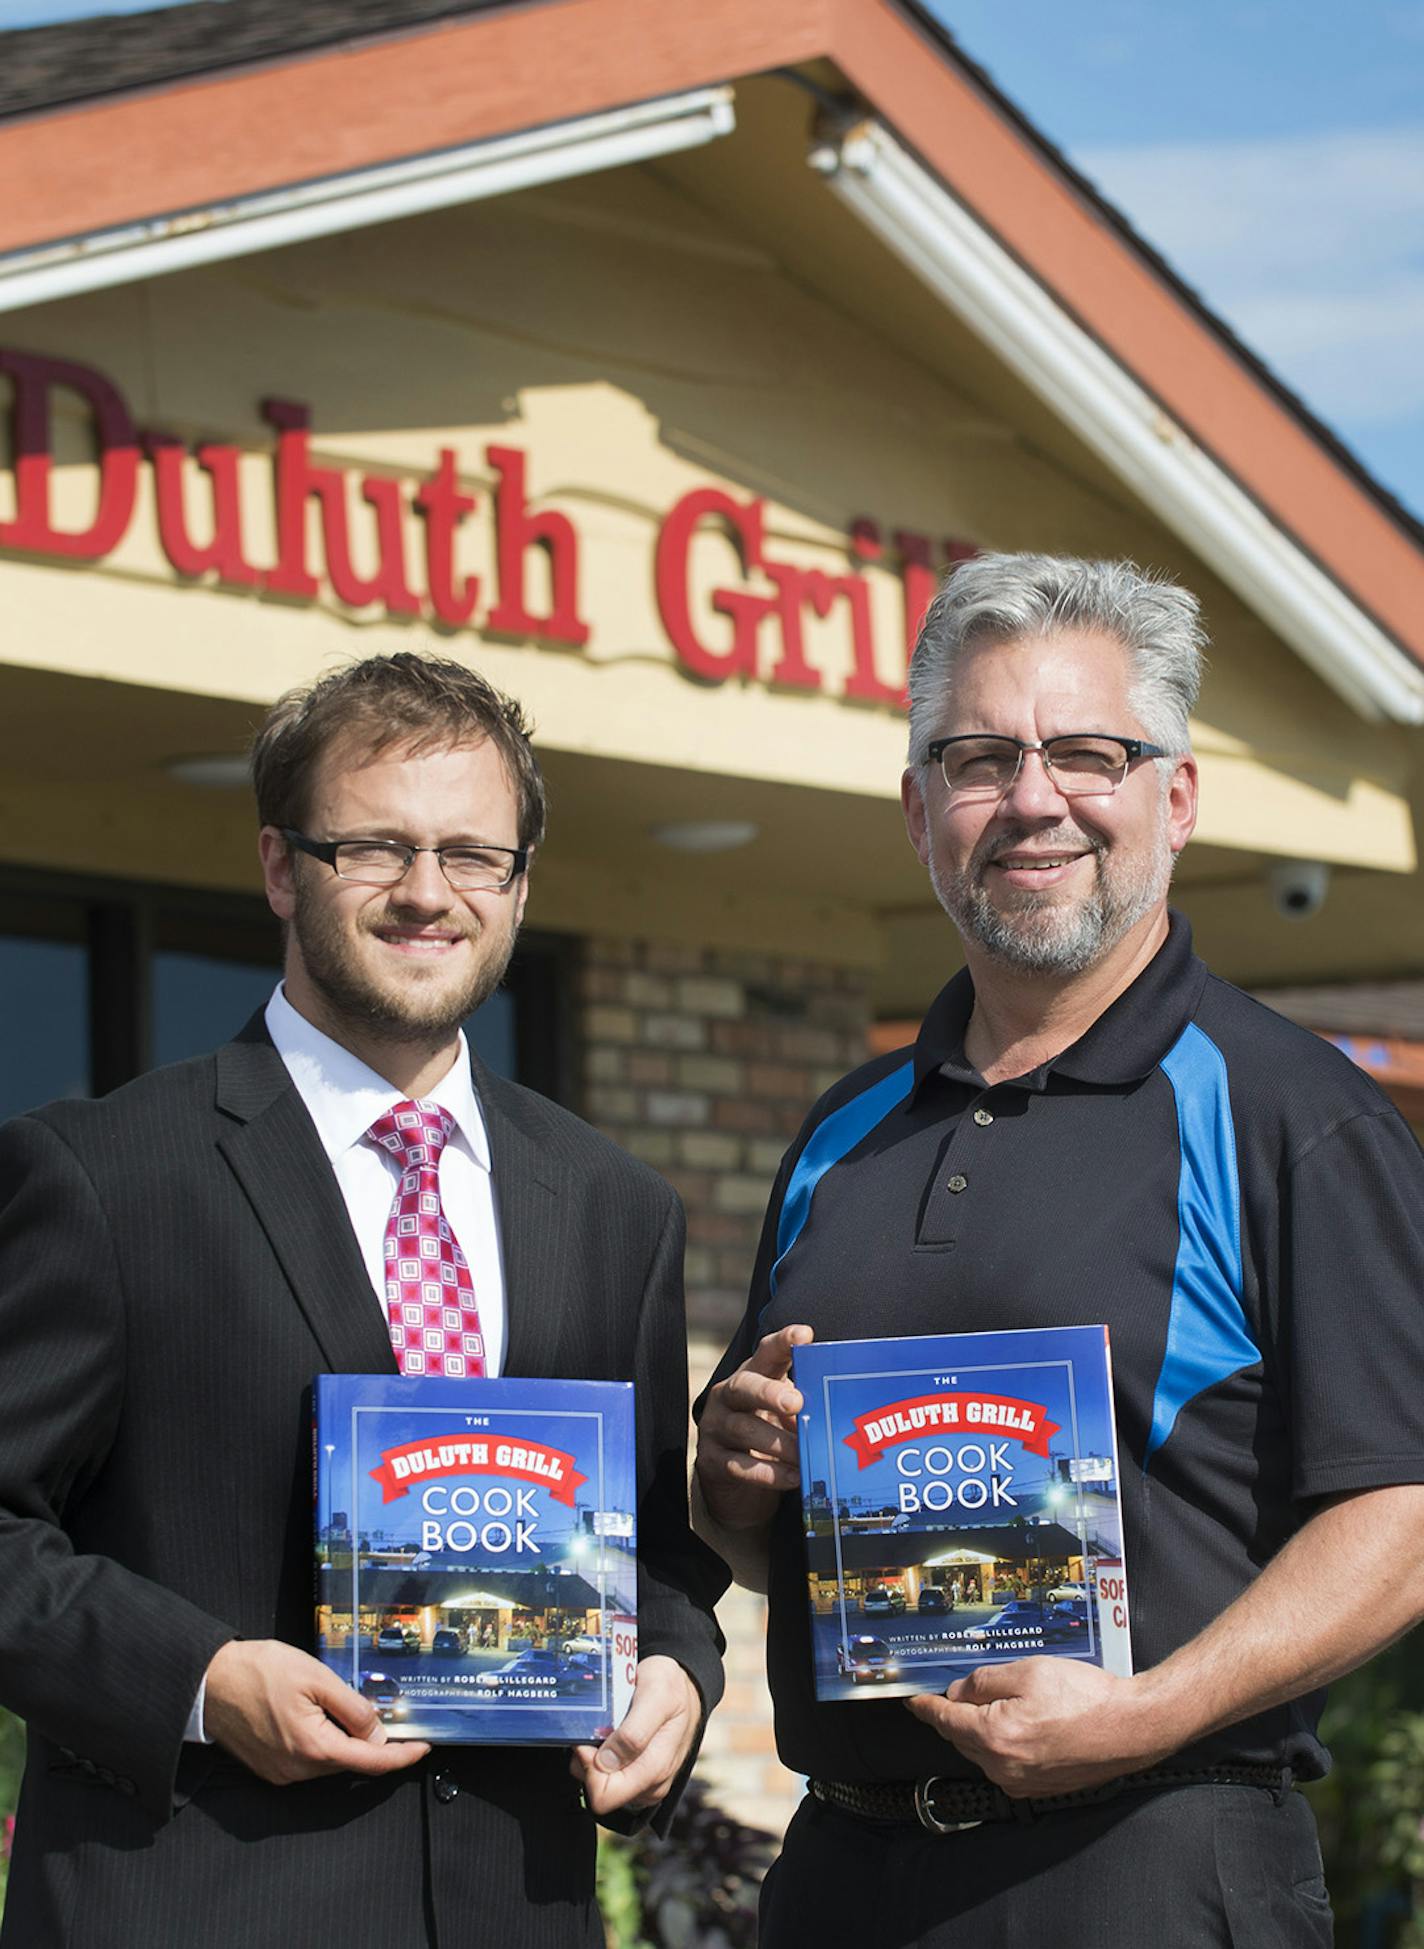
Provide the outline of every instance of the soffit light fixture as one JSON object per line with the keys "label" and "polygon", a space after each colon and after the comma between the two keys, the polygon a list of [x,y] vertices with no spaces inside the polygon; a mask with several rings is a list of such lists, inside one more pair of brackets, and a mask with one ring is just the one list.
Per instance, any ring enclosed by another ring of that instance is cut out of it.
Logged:
{"label": "soffit light fixture", "polygon": [[752,842],[759,836],[760,828],[756,822],[734,820],[710,821],[682,821],[657,824],[650,828],[650,836],[659,844],[670,849],[686,853],[707,854],[736,850]]}
{"label": "soffit light fixture", "polygon": [[249,764],[245,755],[220,753],[177,757],[165,762],[164,769],[171,777],[182,783],[206,790],[233,790],[248,786],[250,782]]}

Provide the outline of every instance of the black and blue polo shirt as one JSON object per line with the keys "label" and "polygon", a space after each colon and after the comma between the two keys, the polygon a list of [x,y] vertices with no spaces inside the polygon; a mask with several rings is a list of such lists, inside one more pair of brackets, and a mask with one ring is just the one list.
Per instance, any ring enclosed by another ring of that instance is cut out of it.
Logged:
{"label": "black and blue polo shirt", "polygon": [[[1424,1479],[1424,1154],[1393,1106],[1340,1052],[1213,975],[1193,953],[1188,925],[1174,914],[1166,943],[1140,976],[1071,1048],[1032,1073],[988,1087],[963,1054],[974,989],[963,971],[938,995],[913,1046],[872,1060],[818,1101],[781,1166],[767,1215],[747,1315],[717,1377],[739,1365],[766,1331],[804,1321],[824,1340],[1106,1322],[1111,1332],[1135,1669],[1156,1664],[1221,1614],[1322,1501],[1338,1493]],[[839,1781],[978,1773],[896,1701],[815,1702],[799,1509],[786,1497],[773,1532],[768,1660],[781,1758],[793,1771]],[[1216,1734],[1190,1749],[1193,1762],[1281,1759],[1306,1778],[1324,1771],[1318,1693]]]}

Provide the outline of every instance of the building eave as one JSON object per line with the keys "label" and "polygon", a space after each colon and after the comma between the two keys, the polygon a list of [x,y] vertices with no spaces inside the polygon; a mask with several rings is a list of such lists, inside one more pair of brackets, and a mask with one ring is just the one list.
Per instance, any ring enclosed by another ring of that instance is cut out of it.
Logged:
{"label": "building eave", "polygon": [[[184,209],[205,211],[540,128],[554,119],[571,122],[777,68],[830,60],[858,99],[1115,364],[1316,573],[1339,594],[1324,606],[1337,619],[1344,604],[1368,624],[1345,635],[1378,640],[1363,660],[1379,669],[1362,687],[1348,668],[1340,680],[1368,707],[1414,722],[1414,669],[1424,668],[1424,551],[1418,530],[1209,316],[1093,192],[1062,164],[911,0],[714,0],[670,11],[657,0],[549,0],[543,6],[494,8],[349,44],[0,124],[0,176],[11,190],[0,213],[0,252],[14,253],[143,224]],[[94,152],[124,157],[123,169],[94,168]]]}
{"label": "building eave", "polygon": [[335,234],[672,154],[729,133],[735,123],[730,88],[699,90],[491,139],[239,197],[211,207],[189,207],[96,232],[0,255],[0,313],[329,235]]}

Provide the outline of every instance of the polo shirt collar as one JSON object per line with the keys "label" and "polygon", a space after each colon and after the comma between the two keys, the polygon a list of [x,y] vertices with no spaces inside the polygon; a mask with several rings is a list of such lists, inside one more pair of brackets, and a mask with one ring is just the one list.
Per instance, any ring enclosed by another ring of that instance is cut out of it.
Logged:
{"label": "polo shirt collar", "polygon": [[[1168,937],[1146,968],[1075,1043],[1050,1062],[1014,1081],[1014,1086],[1042,1093],[1053,1075],[1088,1084],[1123,1085],[1145,1078],[1162,1060],[1196,1010],[1208,969],[1193,953],[1190,926],[1182,914],[1170,912]],[[913,1104],[925,1079],[933,1074],[982,1089],[983,1079],[966,1058],[964,1044],[974,1000],[973,980],[964,968],[941,991],[925,1017],[915,1046]]]}
{"label": "polo shirt collar", "polygon": [[[360,1141],[373,1123],[403,1099],[403,1094],[346,1048],[313,1025],[291,1005],[279,983],[264,1013],[267,1030],[310,1114],[328,1158],[334,1163]],[[474,1086],[467,1044],[461,1031],[458,1052],[449,1072],[422,1100],[438,1103],[455,1121],[454,1141],[461,1143],[481,1169],[491,1169],[491,1157],[485,1123]]]}

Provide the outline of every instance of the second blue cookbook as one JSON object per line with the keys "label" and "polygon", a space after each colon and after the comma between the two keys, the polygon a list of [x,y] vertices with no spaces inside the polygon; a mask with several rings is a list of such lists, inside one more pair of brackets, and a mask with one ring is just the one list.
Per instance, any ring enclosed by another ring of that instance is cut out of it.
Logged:
{"label": "second blue cookbook", "polygon": [[796,1350],[792,1379],[804,1397],[799,1432],[810,1626],[817,1698],[827,1701],[938,1691],[979,1665],[1042,1654],[1088,1660],[1119,1676],[1131,1673],[1131,1660],[1108,1329],[1090,1326],[810,1344]]}
{"label": "second blue cookbook", "polygon": [[570,1743],[596,1740],[621,1719],[629,1701],[636,1658],[636,1543],[632,1386],[620,1383],[510,1378],[457,1380],[323,1374],[314,1383],[314,1417],[317,1645],[320,1658],[373,1703],[392,1735],[444,1743]]}

